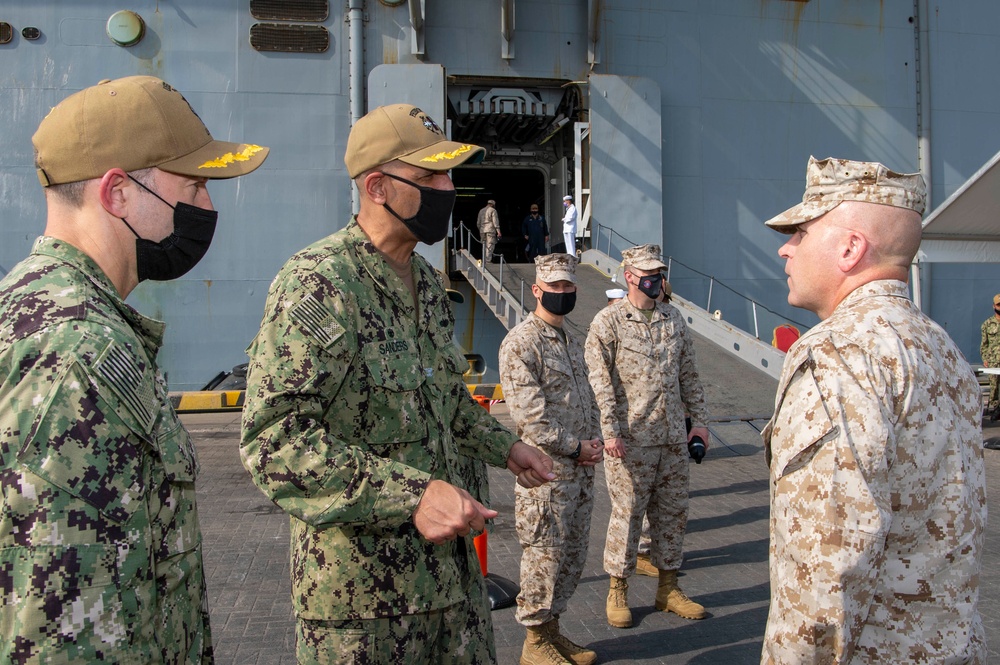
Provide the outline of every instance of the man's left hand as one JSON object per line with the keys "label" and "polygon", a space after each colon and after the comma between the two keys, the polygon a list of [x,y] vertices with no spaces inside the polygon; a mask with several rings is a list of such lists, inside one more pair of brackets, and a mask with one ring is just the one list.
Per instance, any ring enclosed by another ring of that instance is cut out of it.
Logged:
{"label": "man's left hand", "polygon": [[552,460],[547,455],[536,448],[528,445],[521,441],[516,441],[511,448],[507,460],[507,468],[517,476],[517,481],[522,487],[529,488],[537,487],[555,478],[555,474],[552,473]]}

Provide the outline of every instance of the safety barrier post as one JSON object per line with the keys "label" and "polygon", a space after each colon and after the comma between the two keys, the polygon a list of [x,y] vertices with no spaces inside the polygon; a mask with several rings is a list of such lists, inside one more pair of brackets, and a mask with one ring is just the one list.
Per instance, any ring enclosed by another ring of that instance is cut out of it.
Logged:
{"label": "safety barrier post", "polygon": [[[488,535],[485,527],[483,532],[474,538],[474,546],[480,565],[482,574],[485,578],[488,574]],[[482,395],[473,395],[473,399],[489,412],[490,410],[490,398]]]}

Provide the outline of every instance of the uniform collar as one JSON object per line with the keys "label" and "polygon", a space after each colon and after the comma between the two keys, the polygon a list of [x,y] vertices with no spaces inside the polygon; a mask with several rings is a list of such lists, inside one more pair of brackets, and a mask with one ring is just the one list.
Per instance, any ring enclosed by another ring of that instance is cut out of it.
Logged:
{"label": "uniform collar", "polygon": [[48,236],[41,236],[35,242],[32,249],[32,255],[45,256],[59,261],[72,267],[85,276],[108,301],[112,303],[133,329],[143,337],[145,344],[155,352],[162,343],[166,323],[142,315],[124,301],[112,282],[91,257],[78,248],[66,241]]}
{"label": "uniform collar", "polygon": [[541,318],[537,316],[534,312],[530,312],[526,318],[529,321],[538,328],[541,334],[546,337],[558,339],[562,339],[562,335],[570,336],[565,326],[559,328],[548,323]]}
{"label": "uniform collar", "polygon": [[834,311],[850,308],[870,298],[877,297],[898,297],[910,300],[909,292],[906,283],[898,280],[876,280],[867,283],[857,288],[845,297],[837,306]]}
{"label": "uniform collar", "polygon": [[[406,314],[412,318],[417,318],[410,292],[400,278],[358,224],[356,215],[344,230],[350,245],[354,247],[355,253],[358,259],[377,286]],[[448,311],[447,293],[437,280],[429,263],[420,255],[414,252],[411,256],[411,269],[418,300],[420,304],[419,326],[424,329],[444,327],[447,322],[431,321],[432,317],[443,310]]]}
{"label": "uniform collar", "polygon": [[654,304],[653,313],[648,320],[645,313],[649,311],[640,309],[633,305],[627,296],[620,301],[619,305],[625,309],[623,313],[624,318],[628,320],[636,320],[644,322],[652,322],[667,318],[659,306],[658,302]]}

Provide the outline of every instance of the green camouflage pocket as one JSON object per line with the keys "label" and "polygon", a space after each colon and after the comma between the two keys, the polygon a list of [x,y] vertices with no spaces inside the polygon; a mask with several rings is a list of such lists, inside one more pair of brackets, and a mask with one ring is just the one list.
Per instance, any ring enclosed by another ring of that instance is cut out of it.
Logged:
{"label": "green camouflage pocket", "polygon": [[[420,389],[427,377],[416,354],[410,351],[393,351],[383,355],[371,353],[364,358],[370,384],[368,403],[363,410],[364,426],[363,430],[370,441],[418,441],[425,438],[427,431],[425,408]],[[416,347],[411,341],[409,349]]]}
{"label": "green camouflage pocket", "polygon": [[128,641],[118,579],[115,548],[101,544],[83,544],[71,546],[10,547],[0,550],[0,588],[5,599],[0,614],[0,661],[59,663],[132,662],[126,657]]}

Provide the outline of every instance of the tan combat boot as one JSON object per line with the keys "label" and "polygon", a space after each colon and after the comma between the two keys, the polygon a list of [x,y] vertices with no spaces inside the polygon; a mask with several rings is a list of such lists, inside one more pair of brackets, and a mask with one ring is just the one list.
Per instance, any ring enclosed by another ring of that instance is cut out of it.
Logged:
{"label": "tan combat boot", "polygon": [[549,639],[563,657],[576,665],[593,665],[597,660],[597,653],[574,643],[561,633],[559,626],[558,618],[556,618],[542,626],[548,630],[548,635]]}
{"label": "tan combat boot", "polygon": [[622,628],[627,628],[632,626],[632,616],[628,606],[627,598],[628,588],[628,583],[626,578],[612,576],[610,579],[610,587],[606,605],[606,611],[608,623],[613,627]]}
{"label": "tan combat boot", "polygon": [[706,614],[704,607],[688,598],[680,589],[677,584],[677,570],[660,570],[657,593],[655,600],[655,606],[657,610],[673,612],[684,618],[697,620],[705,618]]}
{"label": "tan combat boot", "polygon": [[548,629],[550,623],[539,626],[528,626],[526,639],[524,643],[520,660],[520,665],[573,665],[563,657],[549,638]]}
{"label": "tan combat boot", "polygon": [[649,554],[640,554],[637,556],[636,567],[636,574],[653,577],[658,577],[660,571],[651,562]]}

